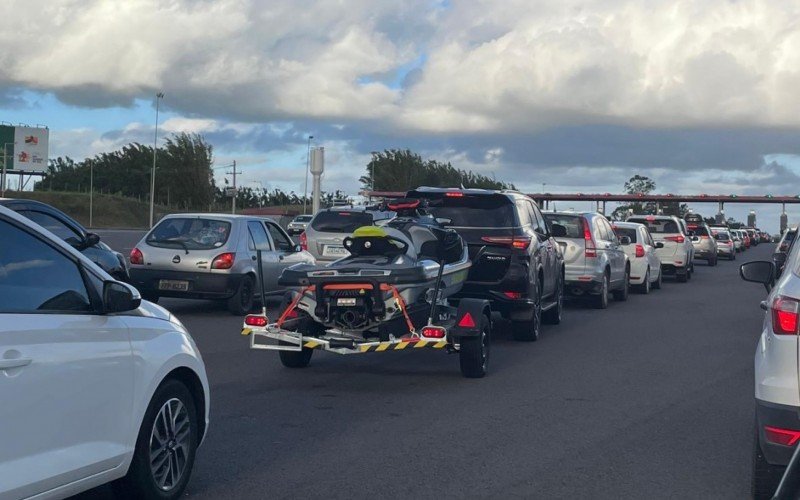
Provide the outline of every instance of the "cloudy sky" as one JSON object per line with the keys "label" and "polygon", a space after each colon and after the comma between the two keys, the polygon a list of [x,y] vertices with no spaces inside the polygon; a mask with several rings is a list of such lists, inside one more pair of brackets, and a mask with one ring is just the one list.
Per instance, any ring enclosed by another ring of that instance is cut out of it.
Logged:
{"label": "cloudy sky", "polygon": [[[796,0],[639,0],[437,0],[4,0],[4,10],[14,15],[0,26],[0,121],[50,126],[52,155],[79,159],[135,141],[152,142],[155,92],[164,91],[159,136],[181,131],[202,133],[215,147],[218,165],[237,159],[246,182],[302,192],[308,135],[327,150],[323,189],[356,192],[370,151],[401,147],[511,182],[526,191],[573,192],[617,192],[632,174],[650,175],[662,193],[800,194],[800,3]],[[730,206],[726,212],[742,220],[749,209],[757,207],[762,228],[777,229],[777,207]],[[790,220],[800,223],[800,206],[790,209]],[[717,207],[698,205],[695,209],[710,215]]]}

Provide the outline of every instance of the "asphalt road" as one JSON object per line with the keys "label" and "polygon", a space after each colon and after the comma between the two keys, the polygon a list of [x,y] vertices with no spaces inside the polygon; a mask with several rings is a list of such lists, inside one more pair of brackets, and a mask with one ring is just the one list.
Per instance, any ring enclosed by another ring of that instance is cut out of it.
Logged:
{"label": "asphalt road", "polygon": [[[765,295],[761,286],[739,280],[738,263],[768,258],[775,245],[763,243],[732,262],[721,261],[715,269],[698,262],[694,278],[686,285],[669,281],[649,296],[631,294],[628,303],[613,302],[604,312],[570,303],[560,326],[546,326],[538,343],[515,343],[502,322],[497,321],[489,376],[473,381],[460,377],[457,357],[437,351],[379,353],[348,357],[316,352],[309,368],[297,370],[283,368],[274,353],[250,351],[240,332],[241,318],[230,316],[222,306],[207,302],[164,300],[160,303],[178,315],[194,335],[206,363],[212,389],[211,427],[199,454],[187,494],[193,498],[443,498],[447,497],[626,498],[745,498],[749,492],[753,415],[753,355],[763,316],[758,305]],[[107,487],[80,496],[84,500],[110,497]]]}

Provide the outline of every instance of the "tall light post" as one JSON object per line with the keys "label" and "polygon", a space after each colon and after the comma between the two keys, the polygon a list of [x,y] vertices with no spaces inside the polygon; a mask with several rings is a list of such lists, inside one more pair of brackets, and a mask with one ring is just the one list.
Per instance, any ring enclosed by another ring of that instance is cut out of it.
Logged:
{"label": "tall light post", "polygon": [[164,96],[163,92],[158,92],[156,95],[156,114],[154,138],[153,162],[151,176],[150,204],[149,219],[149,225],[152,229],[154,222],[154,205],[155,183],[156,162],[157,156],[157,145],[158,123],[159,107],[160,101]]}
{"label": "tall light post", "polygon": [[379,153],[376,151],[371,151],[372,158],[371,163],[371,191],[375,192],[375,170],[376,158]]}
{"label": "tall light post", "polygon": [[89,221],[89,227],[92,228],[93,226],[93,161],[89,160],[90,170],[90,192]]}
{"label": "tall light post", "polygon": [[308,184],[308,179],[310,167],[310,160],[311,142],[314,137],[313,135],[309,135],[308,139],[307,150],[307,159],[305,175],[305,182],[303,204],[303,214],[307,214],[307,210]]}
{"label": "tall light post", "polygon": [[16,145],[12,142],[10,143],[3,143],[3,161],[2,176],[0,177],[0,181],[2,185],[0,187],[0,197],[5,197],[6,185],[6,175],[8,158],[8,154],[7,147],[10,145]]}

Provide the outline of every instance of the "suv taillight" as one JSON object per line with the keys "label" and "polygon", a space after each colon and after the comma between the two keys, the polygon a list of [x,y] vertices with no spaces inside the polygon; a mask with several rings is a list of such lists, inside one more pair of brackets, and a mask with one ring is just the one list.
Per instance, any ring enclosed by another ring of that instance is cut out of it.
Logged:
{"label": "suv taillight", "polygon": [[131,264],[135,264],[140,265],[144,264],[144,261],[142,252],[137,248],[133,248],[130,253],[130,260]]}
{"label": "suv taillight", "polygon": [[645,251],[643,245],[637,244],[635,247],[635,257],[640,258],[645,256]]}
{"label": "suv taillight", "polygon": [[664,237],[665,240],[677,243],[684,243],[685,239],[683,235],[679,235],[675,236],[670,236]]}
{"label": "suv taillight", "polygon": [[779,295],[773,299],[771,306],[772,316],[772,324],[773,332],[778,335],[798,335],[798,318],[800,315],[800,301],[787,297]]}
{"label": "suv taillight", "polygon": [[299,239],[299,243],[302,249],[302,250],[307,251],[308,249],[308,245],[307,236],[305,232],[304,232],[300,234]]}
{"label": "suv taillight", "polygon": [[481,238],[482,241],[498,245],[509,246],[518,249],[527,249],[532,240],[530,237],[525,236],[503,237],[491,237],[487,236]]}
{"label": "suv taillight", "polygon": [[229,269],[233,266],[235,258],[235,253],[224,253],[215,257],[212,261],[211,268],[214,269]]}
{"label": "suv taillight", "polygon": [[596,246],[592,236],[588,221],[584,218],[581,218],[582,222],[584,235],[585,245],[585,257],[597,257]]}

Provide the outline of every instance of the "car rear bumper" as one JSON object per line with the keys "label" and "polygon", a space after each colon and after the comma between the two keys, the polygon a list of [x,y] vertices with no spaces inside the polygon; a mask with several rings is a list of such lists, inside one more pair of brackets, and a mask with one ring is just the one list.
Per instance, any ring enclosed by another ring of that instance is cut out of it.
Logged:
{"label": "car rear bumper", "polygon": [[677,265],[673,263],[662,263],[662,273],[666,275],[673,275],[681,273],[681,274],[686,272],[688,267],[684,264]]}
{"label": "car rear bumper", "polygon": [[713,259],[717,254],[713,249],[709,250],[707,249],[695,248],[694,257],[696,259],[704,260]]}
{"label": "car rear bumper", "polygon": [[800,408],[796,407],[767,402],[762,400],[756,399],[756,420],[758,428],[759,441],[765,458],[770,464],[784,466],[788,464],[796,445],[794,446],[786,446],[768,441],[765,434],[765,426],[775,427],[781,429],[800,430]]}
{"label": "car rear bumper", "polygon": [[531,319],[534,308],[534,302],[529,298],[512,299],[508,297],[501,292],[490,290],[485,287],[468,283],[463,286],[461,290],[456,295],[452,297],[454,303],[457,303],[459,298],[471,298],[487,300],[491,301],[492,311],[500,313],[505,319],[522,321]]}
{"label": "car rear bumper", "polygon": [[719,247],[718,248],[718,255],[730,255],[734,253],[735,249],[733,246],[721,246]]}
{"label": "car rear bumper", "polygon": [[[225,299],[234,295],[238,289],[243,276],[239,274],[230,274],[157,270],[133,268],[130,270],[131,282],[141,293],[167,297],[209,299]],[[160,280],[188,281],[188,291],[166,290],[159,289]]]}

